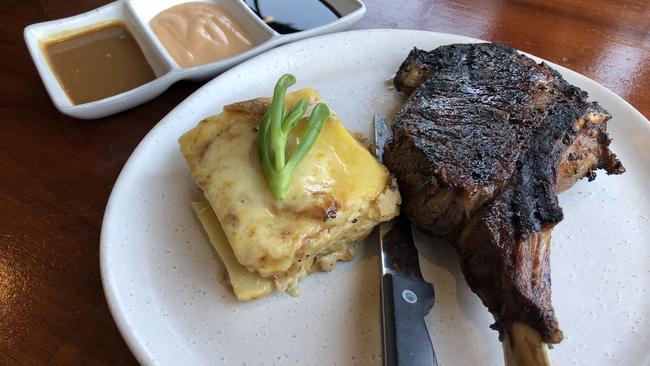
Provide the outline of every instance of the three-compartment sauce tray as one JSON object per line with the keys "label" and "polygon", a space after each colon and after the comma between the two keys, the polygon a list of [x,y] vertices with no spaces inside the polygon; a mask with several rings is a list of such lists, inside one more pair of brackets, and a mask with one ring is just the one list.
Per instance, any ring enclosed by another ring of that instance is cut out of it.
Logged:
{"label": "three-compartment sauce tray", "polygon": [[[189,2],[180,0],[119,0],[88,12],[67,18],[34,24],[25,28],[24,36],[32,58],[49,95],[57,109],[67,115],[82,119],[92,119],[107,116],[133,107],[155,98],[177,80],[206,80],[250,58],[274,47],[300,39],[349,29],[364,15],[365,7],[360,0],[314,0],[327,6],[336,16],[322,24],[295,29],[278,22],[273,16],[264,16],[260,11],[258,1],[246,0],[202,0]],[[247,35],[251,43],[249,47],[241,52],[203,64],[185,66],[169,52],[169,44],[164,43],[164,38],[152,28],[152,19],[168,9],[199,3],[208,6],[216,6],[230,16],[225,22],[236,23]],[[103,47],[112,47],[110,37],[119,44],[131,41],[127,55],[138,54],[143,57],[143,65],[135,69],[137,62],[113,56],[110,51],[102,50],[100,56],[82,54],[98,47],[90,41],[98,43]],[[293,17],[308,17],[317,14],[308,9],[297,9]],[[84,65],[96,68],[91,78],[78,78],[79,74],[84,72]],[[123,62],[129,70],[118,68],[114,70],[115,76],[110,76],[113,62]],[[110,89],[105,96],[94,93],[106,86]],[[115,83],[123,81],[127,83],[112,89]],[[80,88],[78,98],[73,92],[73,88]],[[72,78],[72,85],[67,84],[66,77]],[[81,44],[84,48],[70,49]],[[103,30],[97,34],[92,34],[94,30]],[[123,29],[111,29],[112,25]],[[308,4],[301,1],[294,4]]]}

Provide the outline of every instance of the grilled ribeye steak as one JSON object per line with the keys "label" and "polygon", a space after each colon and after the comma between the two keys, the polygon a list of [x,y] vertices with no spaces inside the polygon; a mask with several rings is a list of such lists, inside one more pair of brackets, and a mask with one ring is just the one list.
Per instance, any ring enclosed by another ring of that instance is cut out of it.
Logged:
{"label": "grilled ribeye steak", "polygon": [[495,317],[494,327],[502,335],[517,321],[536,329],[545,343],[559,343],[563,337],[552,309],[549,258],[551,228],[564,218],[556,195],[583,177],[595,179],[595,170],[603,169],[609,174],[621,174],[625,169],[610,150],[606,127],[609,114],[596,103],[587,101],[587,93],[569,84],[554,70],[504,46],[485,43],[442,46],[430,52],[414,49],[401,66],[394,80],[397,89],[410,95],[408,100],[393,122],[393,135],[384,152],[384,162],[398,180],[403,199],[402,211],[422,230],[454,242],[461,259],[461,267],[469,285]]}

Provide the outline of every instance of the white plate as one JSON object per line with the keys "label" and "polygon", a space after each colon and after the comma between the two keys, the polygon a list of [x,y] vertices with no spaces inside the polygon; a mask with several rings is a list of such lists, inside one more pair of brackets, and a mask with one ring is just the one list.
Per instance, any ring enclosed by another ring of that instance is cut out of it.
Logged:
{"label": "white plate", "polygon": [[[302,283],[303,297],[295,298],[282,294],[247,303],[238,303],[222,279],[223,270],[190,207],[191,201],[200,197],[178,148],[177,138],[204,117],[220,112],[225,103],[271,94],[274,83],[281,74],[291,71],[297,78],[299,86],[314,86],[353,131],[370,132],[373,111],[389,114],[400,102],[386,83],[413,46],[429,49],[445,44],[478,41],[460,36],[416,31],[370,30],[335,34],[301,41],[269,52],[236,67],[208,83],[173,110],[143,140],[125,166],[114,187],[105,214],[101,238],[101,266],[104,288],[113,315],[119,328],[138,360],[145,364],[172,365],[188,364],[267,365],[375,365],[380,363],[377,244],[367,243],[359,247],[355,261],[338,265],[332,273],[312,275]],[[590,79],[553,64],[572,83],[586,90],[614,116],[609,125],[614,149],[628,170],[623,176],[599,175],[595,182],[581,181],[559,198],[566,217],[554,230],[552,255],[553,301],[565,339],[550,352],[557,365],[650,365],[650,221],[650,123],[621,98]],[[465,283],[452,247],[418,236],[424,276],[436,286],[437,301],[427,320],[440,365],[502,365],[502,355],[496,332],[489,329],[492,317]]]}

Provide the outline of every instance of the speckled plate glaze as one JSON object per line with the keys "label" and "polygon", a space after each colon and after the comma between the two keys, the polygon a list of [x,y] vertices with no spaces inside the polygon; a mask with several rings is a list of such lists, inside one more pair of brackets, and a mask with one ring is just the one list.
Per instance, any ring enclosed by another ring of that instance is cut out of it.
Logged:
{"label": "speckled plate glaze", "polygon": [[[302,283],[303,296],[295,298],[282,293],[247,303],[238,303],[223,280],[223,269],[192,211],[189,202],[200,197],[178,148],[177,138],[204,117],[218,113],[226,103],[271,94],[274,83],[281,74],[289,71],[297,77],[298,86],[314,86],[352,130],[370,134],[373,111],[390,115],[401,102],[386,82],[413,46],[429,49],[445,44],[474,42],[478,40],[453,35],[406,30],[372,30],[341,33],[305,40],[278,48],[231,69],[202,87],[165,117],[143,140],[125,166],[116,183],[105,213],[101,238],[101,268],[104,287],[111,311],[123,336],[140,363],[155,365],[206,364],[241,365],[380,365],[380,344],[377,245],[369,242],[359,245],[355,261],[339,264],[332,273],[312,275]],[[553,64],[570,82],[586,90],[615,116],[609,124],[614,148],[629,171],[621,176],[599,175],[595,182],[581,181],[559,197],[566,216],[553,232],[552,264],[553,276],[553,301],[566,339],[550,352],[557,365],[650,365],[650,219],[650,123],[624,100],[592,80]],[[496,332],[490,330],[491,316],[465,283],[455,254],[451,246],[417,235],[424,277],[436,285],[437,301],[427,320],[440,365],[501,365],[503,361]]]}

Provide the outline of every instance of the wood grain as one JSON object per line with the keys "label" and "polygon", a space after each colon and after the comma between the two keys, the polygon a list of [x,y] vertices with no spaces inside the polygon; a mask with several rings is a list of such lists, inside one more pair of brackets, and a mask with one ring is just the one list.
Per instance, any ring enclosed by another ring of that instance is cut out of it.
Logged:
{"label": "wood grain", "polygon": [[[136,363],[113,322],[103,295],[99,273],[98,246],[102,215],[112,186],[124,163],[143,136],[170,110],[199,87],[200,83],[181,82],[173,86],[159,98],[131,110],[97,121],[75,120],[58,113],[48,98],[25,47],[21,31],[28,24],[74,15],[100,6],[107,1],[89,0],[28,1],[6,0],[0,4],[0,52],[4,59],[0,75],[0,264],[0,365],[127,365]],[[646,1],[581,0],[577,1],[492,1],[366,0],[367,14],[356,28],[397,28],[420,29],[461,34],[507,44],[577,71],[597,80],[626,99],[646,116],[650,116],[650,3]]]}

